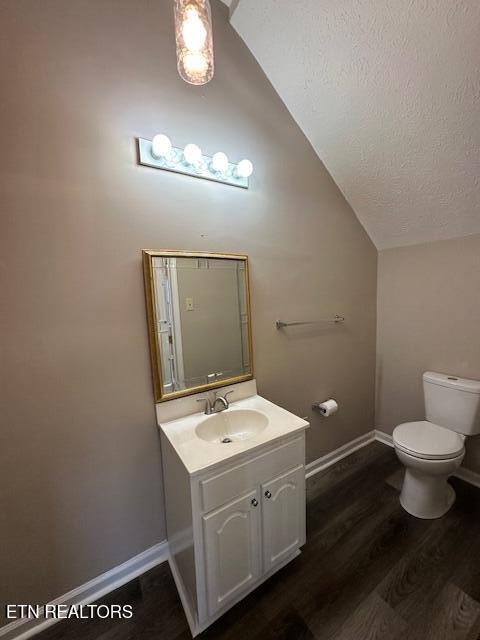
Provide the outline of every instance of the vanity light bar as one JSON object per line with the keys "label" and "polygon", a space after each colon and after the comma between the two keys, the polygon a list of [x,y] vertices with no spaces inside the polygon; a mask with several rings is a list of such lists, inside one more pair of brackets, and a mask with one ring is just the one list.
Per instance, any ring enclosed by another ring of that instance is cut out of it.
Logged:
{"label": "vanity light bar", "polygon": [[191,144],[186,145],[184,149],[173,147],[169,138],[162,133],[154,137],[152,141],[138,137],[139,157],[139,163],[142,165],[179,173],[222,183],[246,189],[249,187],[249,178],[253,172],[253,165],[249,160],[245,159],[236,164],[229,162],[228,157],[222,152],[215,153],[213,157],[205,156],[197,145]]}

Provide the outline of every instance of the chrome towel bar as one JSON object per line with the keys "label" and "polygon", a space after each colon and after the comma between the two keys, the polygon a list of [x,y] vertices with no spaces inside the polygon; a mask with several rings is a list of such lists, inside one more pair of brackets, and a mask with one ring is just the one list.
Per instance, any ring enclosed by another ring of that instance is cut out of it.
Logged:
{"label": "chrome towel bar", "polygon": [[308,325],[326,322],[341,323],[345,321],[344,317],[337,314],[332,318],[324,319],[313,321],[307,321],[285,322],[278,319],[275,324],[277,329],[281,329],[290,326],[297,326]]}

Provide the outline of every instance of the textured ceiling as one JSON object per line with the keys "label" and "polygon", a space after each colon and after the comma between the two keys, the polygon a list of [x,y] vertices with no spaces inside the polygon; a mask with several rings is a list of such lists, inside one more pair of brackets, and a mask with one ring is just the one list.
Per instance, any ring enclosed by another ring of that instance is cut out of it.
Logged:
{"label": "textured ceiling", "polygon": [[343,192],[377,247],[382,248],[431,241],[480,232],[480,3],[476,0],[240,0],[233,10],[232,23],[251,50]]}

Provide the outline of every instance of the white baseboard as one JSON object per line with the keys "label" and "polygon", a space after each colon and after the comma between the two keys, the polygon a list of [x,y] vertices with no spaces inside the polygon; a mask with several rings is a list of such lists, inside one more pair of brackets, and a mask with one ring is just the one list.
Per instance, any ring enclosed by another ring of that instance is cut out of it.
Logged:
{"label": "white baseboard", "polygon": [[376,438],[376,432],[372,430],[329,453],[306,465],[306,477],[307,479],[335,464],[344,458],[350,455],[354,452],[373,442]]}
{"label": "white baseboard", "polygon": [[[470,470],[464,467],[461,467],[452,475],[480,489],[480,474],[476,472]],[[375,439],[393,448],[393,440],[392,435],[383,432],[375,429]]]}
{"label": "white baseboard", "polygon": [[458,478],[480,489],[480,474],[479,474],[461,466],[453,475]]}
{"label": "white baseboard", "polygon": [[[159,543],[112,569],[102,574],[47,604],[60,605],[85,605],[95,601],[168,559],[168,544],[166,540]],[[0,628],[0,640],[26,640],[60,620],[52,618],[41,618],[39,619],[22,619],[16,620]]]}
{"label": "white baseboard", "polygon": [[[390,447],[394,447],[392,435],[383,432],[379,430],[373,430],[357,438],[328,454],[306,465],[306,477],[307,479],[319,472],[324,470],[360,449],[374,441],[378,441]],[[452,475],[476,487],[480,488],[480,474],[463,467],[461,467]]]}
{"label": "white baseboard", "polygon": [[393,440],[392,435],[384,433],[384,432],[377,430],[375,430],[375,440],[376,440],[388,446],[393,447]]}

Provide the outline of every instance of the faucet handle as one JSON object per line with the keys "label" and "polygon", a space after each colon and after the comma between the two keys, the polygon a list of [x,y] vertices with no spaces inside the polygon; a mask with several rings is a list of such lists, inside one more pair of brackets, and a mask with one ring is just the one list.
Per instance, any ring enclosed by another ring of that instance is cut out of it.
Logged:
{"label": "faucet handle", "polygon": [[212,404],[209,396],[208,395],[205,397],[196,399],[196,402],[204,402],[206,403],[205,408],[205,412],[206,416],[211,414]]}
{"label": "faucet handle", "polygon": [[221,390],[215,390],[214,393],[215,398],[220,397],[224,397],[222,398],[227,399],[228,396],[234,393],[234,390],[227,391],[223,396],[220,394]]}
{"label": "faucet handle", "polygon": [[230,404],[228,398],[228,396],[234,393],[234,390],[230,390],[224,394],[223,399],[226,404],[226,408],[228,409]]}

